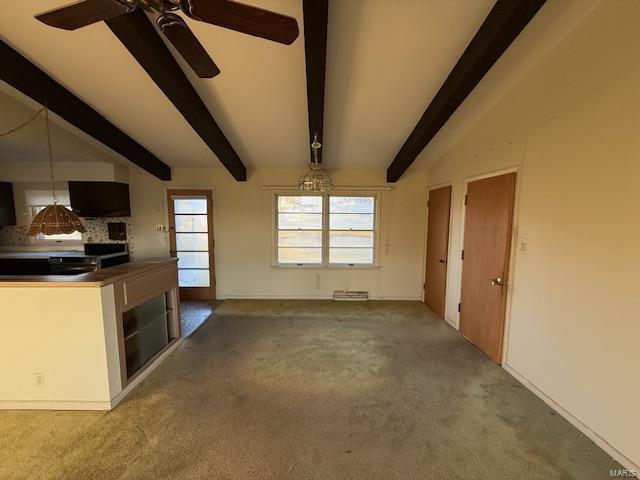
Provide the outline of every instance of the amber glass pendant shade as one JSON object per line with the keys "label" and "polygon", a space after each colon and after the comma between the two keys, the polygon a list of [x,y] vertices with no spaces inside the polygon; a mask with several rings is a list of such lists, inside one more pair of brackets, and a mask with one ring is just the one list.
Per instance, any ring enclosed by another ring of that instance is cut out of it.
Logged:
{"label": "amber glass pendant shade", "polygon": [[46,207],[35,216],[28,231],[28,235],[34,236],[40,234],[48,235],[65,234],[69,234],[77,231],[82,233],[87,232],[77,215],[62,205],[51,205]]}

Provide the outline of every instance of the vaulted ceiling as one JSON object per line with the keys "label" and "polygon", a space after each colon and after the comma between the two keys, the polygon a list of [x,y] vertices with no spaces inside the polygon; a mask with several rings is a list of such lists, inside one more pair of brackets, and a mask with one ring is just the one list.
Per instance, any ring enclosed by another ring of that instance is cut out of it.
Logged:
{"label": "vaulted ceiling", "polygon": [[[323,150],[323,163],[329,168],[386,168],[394,157],[493,6],[494,0],[445,1],[441,0],[332,0],[329,5]],[[67,4],[69,0],[21,0],[3,3],[0,19],[0,38],[9,44],[167,164],[175,167],[220,166],[216,157],[103,22],[70,32],[49,27],[32,18],[35,14]],[[223,72],[213,79],[198,79],[178,55],[174,55],[205,104],[247,167],[303,167],[309,157],[302,0],[242,0],[247,3],[297,18],[302,34],[290,47],[192,20],[186,21]]]}
{"label": "vaulted ceiling", "polygon": [[[46,128],[43,114],[38,118],[21,129],[2,138],[0,142],[0,165],[8,161],[19,162],[48,161],[46,138]],[[51,129],[51,136],[55,145],[54,154],[54,159],[74,162],[92,162],[116,163],[107,148],[86,139],[84,135],[80,135],[68,128],[64,128],[56,122],[52,122]],[[0,132],[8,131],[23,121],[27,120],[34,114],[36,105],[24,98],[20,101],[4,92],[0,92]]]}

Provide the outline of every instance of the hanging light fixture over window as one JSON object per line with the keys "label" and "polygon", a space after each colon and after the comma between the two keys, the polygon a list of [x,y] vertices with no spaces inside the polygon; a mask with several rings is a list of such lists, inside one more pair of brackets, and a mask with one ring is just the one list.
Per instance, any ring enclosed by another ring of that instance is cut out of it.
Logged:
{"label": "hanging light fixture over window", "polygon": [[40,111],[44,111],[45,117],[47,144],[50,174],[53,201],[53,205],[47,206],[34,217],[28,231],[28,235],[33,236],[40,234],[48,235],[63,234],[69,234],[77,231],[82,233],[87,232],[77,215],[63,205],[57,205],[58,200],[55,188],[55,183],[52,154],[50,128],[47,105]]}
{"label": "hanging light fixture over window", "polygon": [[334,187],[331,177],[321,170],[318,158],[318,150],[322,146],[318,140],[318,136],[315,132],[313,143],[310,145],[313,150],[313,156],[309,172],[299,178],[298,187],[300,190],[316,192],[325,192],[333,189]]}

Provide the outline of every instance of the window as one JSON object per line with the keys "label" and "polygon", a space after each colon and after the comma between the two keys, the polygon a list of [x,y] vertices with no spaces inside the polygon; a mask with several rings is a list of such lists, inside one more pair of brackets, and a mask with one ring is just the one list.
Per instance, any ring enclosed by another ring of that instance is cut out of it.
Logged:
{"label": "window", "polygon": [[276,195],[276,261],[278,265],[345,266],[372,266],[375,262],[376,226],[376,197],[369,195]]}
{"label": "window", "polygon": [[[51,190],[26,190],[25,195],[27,206],[32,219],[47,206],[53,204],[53,196]],[[50,235],[38,234],[35,238],[35,242],[72,242],[77,243],[82,241],[82,234],[76,231],[70,234],[64,234]],[[64,191],[57,190],[57,196],[58,204],[62,205],[71,210],[69,194],[68,190]]]}

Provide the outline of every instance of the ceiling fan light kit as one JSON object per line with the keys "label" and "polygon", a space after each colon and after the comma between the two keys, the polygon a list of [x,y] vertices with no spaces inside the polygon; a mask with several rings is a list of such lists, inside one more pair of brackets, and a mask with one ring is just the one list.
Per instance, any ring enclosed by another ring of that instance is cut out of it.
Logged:
{"label": "ceiling fan light kit", "polygon": [[183,18],[173,12],[179,10],[189,18],[283,44],[290,45],[299,36],[299,29],[295,18],[230,0],[84,0],[82,1],[36,15],[36,19],[50,26],[67,30],[74,30],[100,21],[107,20],[130,13],[139,8],[157,16],[156,22],[160,30],[193,70],[201,78],[211,78],[219,74],[220,70],[186,23]]}

